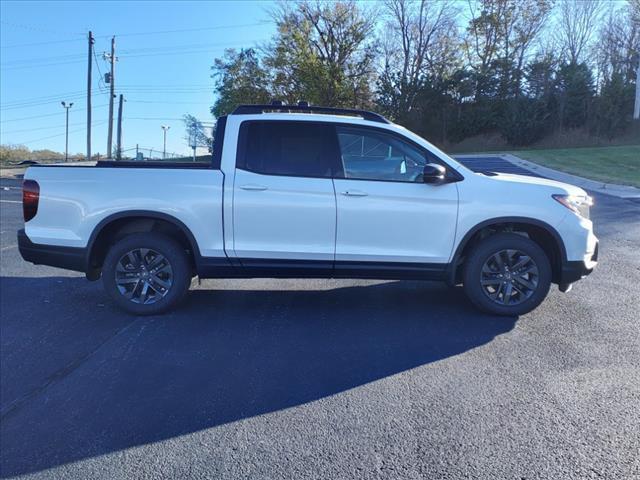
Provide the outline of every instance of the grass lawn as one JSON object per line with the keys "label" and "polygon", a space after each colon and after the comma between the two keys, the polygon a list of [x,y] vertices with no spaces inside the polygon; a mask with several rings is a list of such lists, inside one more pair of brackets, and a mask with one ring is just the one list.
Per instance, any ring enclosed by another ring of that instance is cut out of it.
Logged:
{"label": "grass lawn", "polygon": [[640,187],[640,145],[623,146],[561,149],[531,150],[512,151],[512,154],[535,163],[569,173],[599,181],[629,185]]}

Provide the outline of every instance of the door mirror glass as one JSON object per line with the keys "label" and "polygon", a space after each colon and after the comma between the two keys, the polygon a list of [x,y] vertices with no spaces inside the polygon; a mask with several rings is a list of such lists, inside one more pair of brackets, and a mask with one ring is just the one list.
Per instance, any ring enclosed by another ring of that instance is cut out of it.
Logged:
{"label": "door mirror glass", "polygon": [[429,184],[436,184],[443,183],[445,179],[446,175],[446,169],[442,165],[431,163],[429,163],[424,166],[423,173],[423,182]]}

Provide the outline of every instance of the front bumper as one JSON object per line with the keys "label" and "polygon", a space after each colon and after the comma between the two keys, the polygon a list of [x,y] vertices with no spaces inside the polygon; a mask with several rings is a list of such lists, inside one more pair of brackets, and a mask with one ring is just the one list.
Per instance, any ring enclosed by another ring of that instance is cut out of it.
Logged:
{"label": "front bumper", "polygon": [[46,265],[74,271],[86,272],[87,260],[86,249],[82,248],[40,244],[36,244],[31,241],[26,234],[24,229],[20,229],[17,234],[18,247],[21,255],[24,260],[32,263]]}
{"label": "front bumper", "polygon": [[568,285],[589,275],[594,269],[597,264],[598,258],[599,244],[596,240],[594,252],[589,258],[582,261],[567,261],[563,263],[558,283],[561,285]]}

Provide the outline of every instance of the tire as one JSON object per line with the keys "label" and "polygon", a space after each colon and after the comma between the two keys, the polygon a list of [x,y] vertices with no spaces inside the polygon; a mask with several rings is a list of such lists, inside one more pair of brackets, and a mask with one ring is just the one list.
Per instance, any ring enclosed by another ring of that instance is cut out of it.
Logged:
{"label": "tire", "polygon": [[189,259],[184,249],[174,240],[164,235],[150,232],[131,234],[121,239],[110,248],[103,263],[102,276],[105,290],[119,307],[129,313],[136,315],[154,315],[163,313],[173,308],[185,297],[191,282],[191,271]]}
{"label": "tire", "polygon": [[518,316],[534,310],[545,298],[550,288],[552,272],[548,257],[538,244],[524,236],[512,233],[499,233],[481,240],[470,253],[465,263],[463,275],[463,285],[465,293],[473,304],[486,313],[504,316]]}

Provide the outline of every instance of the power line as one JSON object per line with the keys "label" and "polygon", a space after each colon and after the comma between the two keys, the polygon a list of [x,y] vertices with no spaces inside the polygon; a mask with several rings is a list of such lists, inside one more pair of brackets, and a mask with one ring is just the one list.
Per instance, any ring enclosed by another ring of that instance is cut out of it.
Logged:
{"label": "power line", "polygon": [[[66,132],[64,133],[58,134],[40,138],[38,139],[20,142],[17,144],[26,145],[31,143],[35,143],[40,141],[58,137],[63,136],[67,133]],[[86,131],[86,128],[80,128],[82,129],[78,129],[68,132],[71,133],[76,133],[84,131]],[[106,123],[106,120],[103,121],[92,123],[92,126],[97,126]]]}
{"label": "power line", "polygon": [[[143,36],[163,34],[179,33],[201,31],[229,29],[251,27],[263,25],[271,23],[271,21],[262,21],[260,22],[247,24],[227,25],[214,26],[206,27],[182,29],[168,30],[160,31],[142,32],[124,33],[114,34],[118,37],[129,36],[138,36],[145,35]],[[112,35],[104,35],[97,38],[104,38],[109,37]]]}
{"label": "power line", "polygon": [[59,93],[48,95],[36,97],[27,98],[4,103],[5,105],[9,105],[17,103],[21,103],[34,101],[45,100],[55,97],[58,97],[75,94],[82,93],[82,91],[78,91],[74,91]]}
{"label": "power line", "polygon": [[86,35],[83,33],[75,33],[63,32],[59,30],[55,30],[50,28],[43,28],[42,26],[31,24],[21,24],[7,21],[3,20],[0,20],[0,24],[3,24],[11,27],[43,32],[50,33],[66,35]]}
{"label": "power line", "polygon": [[104,93],[108,94],[107,90],[106,85],[104,82],[103,77],[104,77],[100,68],[95,49],[93,49],[93,57],[99,74],[99,78],[98,87],[101,92]]}
{"label": "power line", "polygon": [[183,121],[183,118],[169,117],[126,117],[125,120],[170,120]]}
{"label": "power line", "polygon": [[81,54],[68,54],[66,55],[52,56],[27,59],[12,60],[0,63],[0,66],[4,67],[31,63],[50,62],[54,60],[72,60],[85,55]]}
{"label": "power line", "polygon": [[[115,35],[118,36],[156,35],[161,34],[179,33],[197,31],[229,29],[250,27],[264,25],[271,23],[270,21],[264,21],[256,23],[233,25],[223,25],[217,26],[188,29],[168,30],[164,31],[146,32],[122,33]],[[17,48],[42,45],[46,45],[54,43],[60,43],[75,42],[79,40],[75,39],[70,39],[68,40],[62,40],[43,42],[39,42],[23,44],[3,45],[0,48]],[[108,38],[113,35],[101,35],[93,38]]]}
{"label": "power line", "polygon": [[[0,110],[6,111],[7,110],[11,110],[36,107],[40,106],[59,102],[60,96],[57,97],[50,100],[40,101],[35,101],[27,102],[19,104],[12,104],[5,106],[4,105],[0,107]],[[63,96],[69,100],[74,100],[84,98],[86,95],[86,93],[81,93],[77,94]],[[94,92],[91,96],[101,95],[101,92]]]}
{"label": "power line", "polygon": [[[196,89],[213,88],[208,84],[189,84],[184,84],[125,84],[120,87],[131,90],[140,90],[151,89],[155,90],[160,89]],[[71,91],[58,93],[35,97],[25,98],[3,103],[4,106],[11,106],[21,104],[44,101],[53,99],[57,100],[61,97],[73,95],[84,95],[86,91],[84,90]]]}
{"label": "power line", "polygon": [[[199,87],[195,88],[191,87],[179,88],[157,88],[141,88],[139,89],[131,87],[118,89],[124,93],[141,94],[191,94],[204,93],[212,91],[213,87]],[[27,108],[59,102],[60,95],[53,97],[49,100],[45,99],[41,101],[35,100],[17,103],[1,104],[0,111],[13,110],[19,108]],[[68,100],[80,99],[84,97],[87,93],[80,93],[76,94],[64,95]],[[104,94],[104,91],[92,93],[92,97]]]}
{"label": "power line", "polygon": [[127,100],[128,103],[133,103],[156,104],[163,104],[186,105],[200,105],[203,103],[201,102],[193,101],[179,102],[173,101],[153,100]]}
{"label": "power line", "polygon": [[[2,135],[17,133],[21,133],[31,131],[49,130],[59,128],[64,128],[64,126],[58,125],[54,125],[56,126],[51,126],[32,128],[23,129],[7,131],[2,131]],[[85,124],[87,122],[76,122],[68,125],[72,126],[76,126]]]}
{"label": "power line", "polygon": [[[39,118],[55,116],[62,116],[64,112],[58,112],[54,113],[41,115],[37,115],[12,119],[4,120],[0,121],[0,123],[6,123],[20,121],[29,120]],[[109,104],[105,104],[101,105],[95,106],[92,108],[99,108],[107,106]],[[201,102],[197,102],[195,103],[199,103]]]}
{"label": "power line", "polygon": [[77,39],[70,39],[68,40],[57,40],[41,42],[29,43],[30,44],[6,45],[1,45],[0,47],[1,49],[10,48],[15,48],[35,46],[55,44],[64,43],[76,42],[79,40]]}
{"label": "power line", "polygon": [[[189,55],[201,53],[213,53],[211,48],[226,47],[233,47],[237,43],[223,42],[207,44],[197,44],[177,46],[154,47],[139,49],[131,49],[124,51],[130,53],[124,53],[119,57],[126,58],[131,58],[152,57],[164,55]],[[0,67],[4,69],[13,70],[18,70],[28,68],[33,68],[75,64],[84,62],[81,54],[75,54],[56,57],[44,57],[32,59],[17,60],[1,63]],[[256,43],[266,39],[254,39],[246,41]],[[50,60],[63,60],[61,61],[52,61]]]}
{"label": "power line", "polygon": [[[236,42],[216,42],[212,43],[209,42],[205,43],[201,43],[181,45],[171,45],[155,47],[136,48],[121,50],[122,56],[144,56],[145,52],[150,53],[166,53],[170,51],[179,52],[183,50],[206,49],[210,47],[219,47],[232,46]],[[84,59],[84,54],[69,54],[63,55],[13,60],[0,63],[1,68],[24,66],[33,66],[28,64],[46,63],[48,65],[55,64],[78,63],[80,59]],[[250,42],[259,42],[267,39],[254,39]]]}

